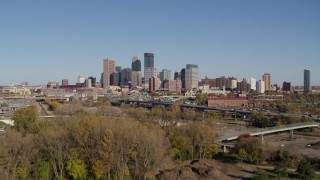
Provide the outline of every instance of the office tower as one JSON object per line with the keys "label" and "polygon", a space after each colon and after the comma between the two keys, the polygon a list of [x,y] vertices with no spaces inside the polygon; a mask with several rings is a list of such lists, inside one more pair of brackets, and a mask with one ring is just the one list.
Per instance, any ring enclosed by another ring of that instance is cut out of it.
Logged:
{"label": "office tower", "polygon": [[185,70],[187,69],[183,68],[181,71],[180,75],[181,73],[181,77],[182,87],[184,89],[186,89],[185,80]]}
{"label": "office tower", "polygon": [[270,73],[265,73],[262,77],[263,82],[264,80],[265,86],[265,91],[271,91],[271,77]]}
{"label": "office tower", "polygon": [[287,81],[283,82],[283,91],[291,91],[291,83],[289,82],[285,82]]}
{"label": "office tower", "polygon": [[62,82],[62,86],[68,86],[68,79],[63,79]]}
{"label": "office tower", "polygon": [[256,91],[257,89],[256,84],[257,86],[257,80],[253,78],[250,78],[249,81],[250,86],[250,90]]}
{"label": "office tower", "polygon": [[171,71],[166,69],[163,69],[160,73],[160,81],[169,80],[171,80]]}
{"label": "office tower", "polygon": [[198,65],[191,64],[187,64],[186,66],[185,73],[185,83],[186,89],[190,90],[190,91],[194,88],[198,88]]}
{"label": "office tower", "polygon": [[141,86],[142,84],[142,79],[141,66],[141,62],[139,57],[137,56],[133,56],[132,61],[132,72],[131,83],[132,87],[134,87]]}
{"label": "office tower", "polygon": [[81,84],[85,83],[85,77],[83,75],[79,75],[77,79],[77,84]]}
{"label": "office tower", "polygon": [[265,94],[265,82],[261,80],[257,81],[256,82],[256,89],[257,93],[263,94],[264,92]]}
{"label": "office tower", "polygon": [[106,59],[104,59],[103,68],[103,88],[106,88],[110,86],[110,75],[115,72],[115,60],[108,58]]}
{"label": "office tower", "polygon": [[153,67],[154,69],[154,54],[152,53],[144,53],[144,65],[145,69],[147,67]]}
{"label": "office tower", "polygon": [[151,77],[149,80],[149,92],[154,92],[158,90],[159,90],[160,85],[160,81],[159,78],[155,77]]}
{"label": "office tower", "polygon": [[121,75],[121,80],[120,82],[122,82],[119,84],[123,85],[127,85],[131,83],[132,69],[130,68],[124,68],[123,70],[122,68]]}
{"label": "office tower", "polygon": [[310,92],[311,90],[311,74],[310,70],[306,69],[304,69],[304,92]]}
{"label": "office tower", "polygon": [[175,71],[174,74],[174,80],[181,77],[179,77],[179,72]]}
{"label": "office tower", "polygon": [[121,73],[122,69],[122,66],[116,66],[115,69],[116,72]]}
{"label": "office tower", "polygon": [[117,86],[121,85],[120,84],[120,79],[121,81],[120,77],[120,73],[116,72],[115,72],[111,74],[110,77],[110,85]]}
{"label": "office tower", "polygon": [[145,84],[148,84],[149,83],[149,79],[152,77],[157,77],[157,73],[155,68],[154,65],[154,54],[152,53],[144,53],[144,72]]}
{"label": "office tower", "polygon": [[231,89],[236,89],[237,87],[237,80],[232,80],[231,83]]}
{"label": "office tower", "polygon": [[96,83],[96,78],[94,77],[89,77],[88,79],[92,80],[91,81],[91,83],[92,87],[96,87],[97,81]]}
{"label": "office tower", "polygon": [[87,88],[91,88],[92,87],[92,83],[91,78],[90,80],[89,78],[85,80],[85,84]]}

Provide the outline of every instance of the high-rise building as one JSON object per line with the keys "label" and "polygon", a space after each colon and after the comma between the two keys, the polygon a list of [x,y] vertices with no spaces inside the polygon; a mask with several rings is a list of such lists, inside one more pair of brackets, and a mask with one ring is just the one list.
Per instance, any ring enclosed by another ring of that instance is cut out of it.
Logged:
{"label": "high-rise building", "polygon": [[186,89],[190,90],[190,91],[194,88],[198,88],[198,82],[199,78],[197,77],[199,77],[198,70],[198,65],[191,64],[187,64],[186,66],[185,73],[185,81]]}
{"label": "high-rise building", "polygon": [[257,89],[257,85],[256,87],[257,83],[257,80],[253,78],[250,78],[249,81],[250,86],[250,90],[256,91]]}
{"label": "high-rise building", "polygon": [[121,75],[121,85],[127,85],[131,83],[132,69],[128,68],[124,68],[123,70],[122,68]]}
{"label": "high-rise building", "polygon": [[145,84],[148,84],[149,83],[149,79],[153,77],[157,77],[157,72],[154,66],[154,54],[152,53],[144,53],[144,72]]}
{"label": "high-rise building", "polygon": [[304,69],[304,92],[310,92],[311,90],[311,74],[310,70],[306,69]]}
{"label": "high-rise building", "polygon": [[139,57],[137,56],[133,56],[132,61],[132,72],[131,83],[132,87],[134,87],[141,86],[142,84],[142,79],[141,66],[141,62]]}
{"label": "high-rise building", "polygon": [[287,81],[283,82],[283,86],[282,90],[285,91],[291,91],[291,83],[289,82],[285,82]]}
{"label": "high-rise building", "polygon": [[263,77],[262,75],[262,80],[264,81],[265,85],[265,91],[271,91],[271,77],[270,73],[264,73]]}
{"label": "high-rise building", "polygon": [[174,80],[181,77],[179,77],[179,72],[175,71],[174,74]]}
{"label": "high-rise building", "polygon": [[132,61],[132,68],[131,66],[132,70],[133,71],[141,71],[141,62],[139,56],[133,56]]}
{"label": "high-rise building", "polygon": [[84,75],[79,75],[77,79],[77,84],[81,84],[85,83],[85,79]]}
{"label": "high-rise building", "polygon": [[108,58],[106,59],[104,59],[103,70],[103,88],[106,88],[110,86],[110,75],[115,72],[115,60]]}
{"label": "high-rise building", "polygon": [[68,79],[63,79],[62,82],[62,86],[68,86],[69,84],[68,83]]}
{"label": "high-rise building", "polygon": [[160,81],[169,80],[171,80],[171,71],[166,69],[163,69],[160,73]]}
{"label": "high-rise building", "polygon": [[91,78],[90,80],[89,78],[85,80],[85,84],[87,88],[91,88],[92,87],[92,83]]}
{"label": "high-rise building", "polygon": [[116,72],[121,73],[122,69],[122,66],[116,66],[115,69]]}
{"label": "high-rise building", "polygon": [[159,78],[155,77],[151,77],[150,79],[149,77],[149,92],[154,92],[158,90],[159,90],[160,86],[160,82]]}
{"label": "high-rise building", "polygon": [[144,53],[144,65],[145,69],[147,67],[153,67],[154,69],[154,54],[152,53]]}
{"label": "high-rise building", "polygon": [[181,74],[182,88],[185,89],[186,88],[185,75],[185,70],[187,69],[184,68],[182,69],[180,74]]}
{"label": "high-rise building", "polygon": [[120,84],[120,79],[121,81],[120,77],[121,79],[120,74],[121,73],[115,72],[111,74],[110,77],[110,85],[117,86],[121,85]]}
{"label": "high-rise building", "polygon": [[232,80],[231,83],[231,89],[236,89],[237,87],[237,80]]}
{"label": "high-rise building", "polygon": [[91,83],[92,87],[96,87],[97,81],[96,83],[96,78],[94,77],[89,77],[88,79],[92,80],[91,81]]}
{"label": "high-rise building", "polygon": [[153,67],[145,67],[144,72],[145,84],[148,84],[149,81],[147,80],[153,77],[157,77],[157,69]]}
{"label": "high-rise building", "polygon": [[257,81],[256,82],[256,89],[257,93],[263,94],[264,92],[265,94],[265,82],[261,80]]}

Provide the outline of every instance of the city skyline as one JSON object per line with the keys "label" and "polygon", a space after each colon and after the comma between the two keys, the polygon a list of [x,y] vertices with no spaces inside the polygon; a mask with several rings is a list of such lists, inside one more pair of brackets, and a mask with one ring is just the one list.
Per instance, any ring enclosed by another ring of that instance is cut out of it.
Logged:
{"label": "city skyline", "polygon": [[196,2],[186,1],[182,4],[177,2],[159,2],[137,1],[110,2],[98,1],[91,3],[83,1],[60,1],[50,2],[35,1],[31,2],[2,2],[0,8],[0,20],[2,27],[0,47],[1,51],[0,85],[17,84],[27,81],[34,85],[42,85],[50,81],[68,79],[70,84],[76,82],[77,76],[81,74],[100,78],[102,71],[101,60],[110,57],[116,59],[116,65],[120,65],[124,68],[131,67],[131,56],[138,54],[141,58],[145,52],[151,52],[155,54],[154,65],[158,70],[167,69],[173,73],[182,69],[187,64],[197,64],[199,68],[199,78],[209,77],[214,78],[221,76],[233,76],[239,79],[252,77],[260,80],[263,73],[270,73],[272,77],[272,84],[276,83],[280,86],[285,80],[293,85],[303,86],[303,76],[300,72],[304,69],[308,69],[312,72],[311,86],[320,85],[320,72],[315,68],[320,66],[320,48],[318,44],[320,40],[320,26],[318,22],[320,2],[316,1],[271,1],[265,2],[247,1],[243,2],[231,1],[227,2],[209,1]]}

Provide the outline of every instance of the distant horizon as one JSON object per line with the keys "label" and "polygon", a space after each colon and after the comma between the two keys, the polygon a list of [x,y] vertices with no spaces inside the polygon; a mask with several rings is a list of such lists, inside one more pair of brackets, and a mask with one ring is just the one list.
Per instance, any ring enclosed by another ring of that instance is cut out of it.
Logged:
{"label": "distant horizon", "polygon": [[154,63],[157,70],[170,69],[173,77],[174,71],[179,71],[188,64],[197,64],[199,68],[199,77],[205,77],[216,78],[222,76],[235,77],[239,80],[246,78],[262,79],[263,73],[271,73],[271,83],[281,85],[285,81],[298,86],[303,85],[303,70],[308,68],[311,72],[311,85],[320,85],[320,25],[319,21],[320,13],[320,1],[316,0],[302,1],[298,0],[242,1],[233,0],[227,1],[219,1],[205,0],[198,2],[186,0],[182,3],[177,1],[153,1],[139,0],[107,1],[99,0],[92,2],[78,0],[62,1],[64,0],[48,1],[33,0],[35,1],[7,1],[1,2],[0,11],[1,30],[0,35],[0,84],[18,84],[24,81],[34,84],[45,84],[49,81],[57,81],[61,83],[61,79],[68,79],[71,84],[75,83],[78,75],[92,76],[99,79],[103,69],[103,58],[114,58],[117,66],[131,67],[131,60],[134,55],[138,55],[143,63],[143,53],[148,52],[154,53]]}

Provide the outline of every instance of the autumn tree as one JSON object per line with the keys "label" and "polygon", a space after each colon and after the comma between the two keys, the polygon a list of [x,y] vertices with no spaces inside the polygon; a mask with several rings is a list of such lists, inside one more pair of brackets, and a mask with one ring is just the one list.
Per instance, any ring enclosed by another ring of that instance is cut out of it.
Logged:
{"label": "autumn tree", "polygon": [[14,129],[15,129],[20,132],[24,135],[26,135],[26,133],[33,132],[35,131],[34,126],[37,120],[37,107],[33,105],[27,107],[18,109],[13,115],[12,118],[13,121],[14,119]]}

